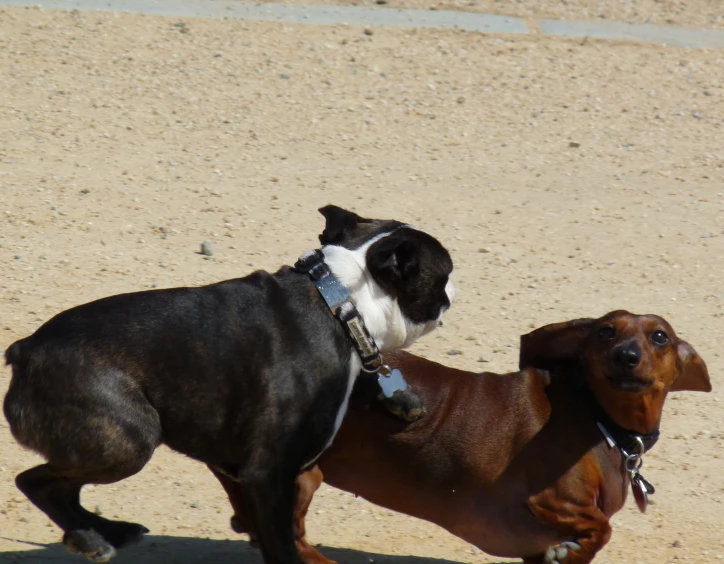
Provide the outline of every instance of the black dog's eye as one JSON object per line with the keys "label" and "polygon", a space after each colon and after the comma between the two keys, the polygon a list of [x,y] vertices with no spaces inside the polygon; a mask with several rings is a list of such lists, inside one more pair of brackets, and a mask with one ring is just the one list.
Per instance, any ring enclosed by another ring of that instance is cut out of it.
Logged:
{"label": "black dog's eye", "polygon": [[613,339],[615,335],[615,331],[613,327],[609,326],[605,326],[600,328],[598,334],[600,340],[605,341],[609,341]]}
{"label": "black dog's eye", "polygon": [[651,341],[657,346],[663,346],[669,343],[669,339],[667,334],[660,330],[654,332],[651,337]]}

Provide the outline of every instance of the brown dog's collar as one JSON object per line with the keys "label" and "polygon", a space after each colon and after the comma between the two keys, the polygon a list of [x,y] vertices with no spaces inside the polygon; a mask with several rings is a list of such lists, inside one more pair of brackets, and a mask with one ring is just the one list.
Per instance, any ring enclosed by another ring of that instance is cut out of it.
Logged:
{"label": "brown dog's collar", "polygon": [[[652,433],[641,435],[619,426],[609,418],[608,424],[605,424],[599,420],[597,424],[608,443],[611,448],[618,447],[628,453],[635,452],[639,446],[637,437],[642,441],[644,448],[644,453],[648,452],[658,440],[660,435],[659,429]],[[614,426],[618,428],[614,431],[609,430]]]}
{"label": "brown dog's collar", "polygon": [[660,433],[658,429],[651,433],[645,434],[641,434],[621,426],[614,421],[602,407],[592,392],[587,386],[583,386],[580,391],[592,409],[598,425],[608,443],[612,448],[616,446],[628,453],[638,452],[639,448],[638,438],[642,441],[644,446],[644,453],[649,451],[656,443],[659,439]]}

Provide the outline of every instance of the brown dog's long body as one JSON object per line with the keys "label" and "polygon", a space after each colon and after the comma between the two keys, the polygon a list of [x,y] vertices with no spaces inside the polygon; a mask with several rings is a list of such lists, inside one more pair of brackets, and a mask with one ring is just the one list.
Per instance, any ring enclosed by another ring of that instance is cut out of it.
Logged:
{"label": "brown dog's long body", "polygon": [[576,482],[580,472],[596,480],[607,477],[599,508],[607,517],[619,510],[625,501],[627,484],[620,470],[621,454],[607,447],[593,417],[563,382],[550,382],[548,373],[533,368],[510,374],[479,374],[455,370],[403,352],[390,359],[403,373],[427,406],[428,416],[405,427],[381,411],[355,404],[332,449],[318,462],[327,484],[354,493],[378,505],[431,521],[488,553],[499,556],[516,557],[542,553],[573,536],[537,520],[529,509],[529,500],[551,489],[558,490]]}
{"label": "brown dog's long body", "polygon": [[[327,484],[355,493],[376,504],[431,521],[491,554],[511,557],[539,553],[568,538],[536,520],[527,508],[527,500],[569,474],[573,466],[603,439],[593,420],[586,421],[584,408],[558,385],[549,385],[547,373],[533,369],[511,374],[477,374],[455,370],[410,354],[398,354],[391,361],[401,370],[428,408],[428,416],[405,427],[382,412],[355,406],[334,447],[319,463]],[[606,497],[605,510],[609,515],[619,509],[625,499],[625,487],[619,471],[620,456],[611,450],[594,448],[593,455],[604,473],[616,475],[616,481]],[[570,425],[573,418],[583,420],[583,425]]]}
{"label": "brown dog's long body", "polygon": [[[522,338],[521,363],[552,370],[525,369],[513,374],[479,374],[456,370],[404,352],[388,356],[389,364],[400,369],[427,406],[427,415],[410,425],[392,417],[375,403],[356,398],[332,447],[317,462],[328,484],[359,495],[379,505],[436,523],[457,536],[494,555],[523,558],[526,563],[588,564],[612,534],[608,519],[625,504],[629,482],[621,449],[608,446],[585,392],[589,389],[614,422],[641,435],[657,431],[664,399],[668,390],[710,390],[705,364],[688,344],[678,339],[666,321],[654,316],[634,316],[626,312],[615,312],[598,320],[589,319],[547,326]],[[316,468],[300,476],[295,524],[300,551],[305,562],[328,562],[304,541],[304,516],[323,475]],[[236,530],[254,528],[243,524],[241,497],[226,488],[236,512]]]}

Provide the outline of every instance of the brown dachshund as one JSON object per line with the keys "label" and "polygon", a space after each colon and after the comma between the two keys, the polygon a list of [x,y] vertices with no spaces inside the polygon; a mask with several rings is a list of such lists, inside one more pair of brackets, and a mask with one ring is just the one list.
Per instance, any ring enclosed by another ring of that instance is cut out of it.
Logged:
{"label": "brown dachshund", "polygon": [[[375,504],[433,522],[491,555],[522,558],[525,564],[588,564],[611,537],[610,517],[622,508],[631,487],[642,511],[653,488],[638,472],[642,455],[657,439],[664,401],[669,391],[711,391],[706,364],[689,344],[679,339],[669,324],[661,317],[617,311],[598,319],[583,319],[546,326],[521,337],[520,372],[511,374],[473,373],[452,369],[405,352],[387,356],[391,365],[400,369],[427,406],[427,414],[416,422],[406,423],[388,414],[370,395],[356,391],[355,399],[333,446],[318,460],[318,467],[299,476],[295,526],[299,551],[306,564],[330,563],[304,540],[304,517],[320,481],[361,496]],[[237,532],[253,531],[253,524],[245,520],[243,502],[237,485],[220,477],[236,513],[231,522]]]}

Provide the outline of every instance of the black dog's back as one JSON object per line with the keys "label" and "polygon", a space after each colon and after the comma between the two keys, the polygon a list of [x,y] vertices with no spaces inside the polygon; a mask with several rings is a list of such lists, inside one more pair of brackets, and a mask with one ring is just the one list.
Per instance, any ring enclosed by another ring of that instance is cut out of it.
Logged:
{"label": "black dog's back", "polygon": [[[99,442],[92,432],[93,425],[79,425],[78,418],[96,415],[121,421],[131,414],[161,428],[151,434],[178,451],[208,463],[240,466],[258,444],[269,444],[270,437],[264,437],[265,421],[286,418],[290,424],[303,421],[320,406],[318,401],[341,401],[346,379],[344,371],[348,358],[343,333],[327,308],[319,308],[320,299],[313,286],[309,292],[289,291],[305,279],[290,269],[284,269],[274,276],[260,271],[244,278],[197,288],[179,288],[118,295],[75,307],[52,318],[31,336],[10,346],[5,360],[13,366],[13,376],[5,402],[5,414],[16,440],[49,458],[58,458],[59,445],[64,445],[70,459],[80,455],[67,439],[70,434],[85,435],[72,441],[81,450]],[[334,410],[322,409],[312,420],[319,428],[333,425]],[[316,368],[298,379],[276,378],[274,372],[297,372],[296,365]],[[238,407],[247,402],[266,407],[251,418],[248,411]],[[323,393],[309,394],[309,378],[318,379]],[[259,438],[253,443],[241,439],[248,436]],[[311,459],[317,452],[298,453]],[[321,451],[323,444],[309,446]],[[310,337],[309,326],[317,328]],[[273,312],[264,304],[274,304]]]}

